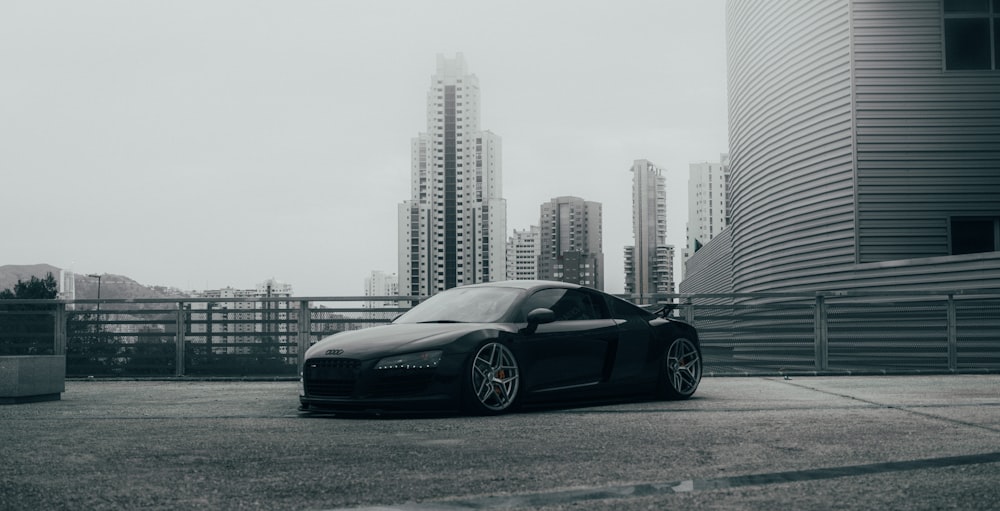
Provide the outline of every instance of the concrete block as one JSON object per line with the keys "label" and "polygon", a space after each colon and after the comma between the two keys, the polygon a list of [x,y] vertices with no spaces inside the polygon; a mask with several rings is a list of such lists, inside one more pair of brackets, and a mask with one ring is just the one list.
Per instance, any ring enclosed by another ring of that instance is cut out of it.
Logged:
{"label": "concrete block", "polygon": [[64,355],[30,355],[26,356],[0,356],[0,404],[9,404],[55,400],[59,400],[65,389],[65,370],[66,364]]}

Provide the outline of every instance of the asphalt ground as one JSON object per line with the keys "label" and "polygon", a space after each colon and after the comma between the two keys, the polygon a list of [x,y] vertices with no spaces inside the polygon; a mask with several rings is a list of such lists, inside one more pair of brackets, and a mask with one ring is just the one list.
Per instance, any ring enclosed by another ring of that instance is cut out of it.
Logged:
{"label": "asphalt ground", "polygon": [[61,401],[0,406],[0,510],[74,509],[413,509],[616,509],[796,510],[801,509],[1000,509],[1000,375],[947,375],[943,376],[706,378],[692,400],[679,402],[633,401],[530,410],[498,417],[431,416],[351,417],[304,415],[297,411],[297,382],[68,381]]}

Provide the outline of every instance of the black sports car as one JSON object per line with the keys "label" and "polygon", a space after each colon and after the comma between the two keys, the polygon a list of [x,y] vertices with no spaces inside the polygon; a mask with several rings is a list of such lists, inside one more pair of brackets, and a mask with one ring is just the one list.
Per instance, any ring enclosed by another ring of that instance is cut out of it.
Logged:
{"label": "black sports car", "polygon": [[545,401],[551,402],[646,393],[665,399],[687,399],[697,390],[702,374],[702,358],[696,331],[691,325],[651,312],[616,297],[578,285],[544,281],[511,281],[458,287],[435,294],[388,325],[335,334],[318,342],[307,351],[302,371],[301,410],[334,409],[357,411],[413,409],[457,409],[474,414],[495,414],[509,411],[519,403]]}

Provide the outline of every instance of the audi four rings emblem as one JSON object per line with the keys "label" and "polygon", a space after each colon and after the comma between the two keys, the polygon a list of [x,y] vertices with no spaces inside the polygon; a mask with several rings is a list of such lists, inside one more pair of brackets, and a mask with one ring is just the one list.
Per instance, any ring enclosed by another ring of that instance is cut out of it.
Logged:
{"label": "audi four rings emblem", "polygon": [[330,349],[325,352],[326,355],[340,355],[344,353],[344,349]]}

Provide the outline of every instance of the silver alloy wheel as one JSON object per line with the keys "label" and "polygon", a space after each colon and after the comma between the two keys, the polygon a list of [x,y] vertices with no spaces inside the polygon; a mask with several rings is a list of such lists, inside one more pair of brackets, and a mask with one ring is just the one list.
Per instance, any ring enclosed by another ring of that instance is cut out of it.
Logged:
{"label": "silver alloy wheel", "polygon": [[675,392],[683,396],[688,396],[694,393],[701,379],[702,366],[699,352],[693,342],[685,338],[675,340],[669,347],[666,360],[667,377],[672,388]]}
{"label": "silver alloy wheel", "polygon": [[519,386],[519,370],[513,354],[507,347],[497,342],[490,342],[481,347],[474,358],[472,366],[472,389],[481,405],[490,411],[499,412],[509,407],[516,399]]}

